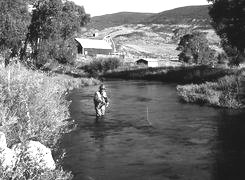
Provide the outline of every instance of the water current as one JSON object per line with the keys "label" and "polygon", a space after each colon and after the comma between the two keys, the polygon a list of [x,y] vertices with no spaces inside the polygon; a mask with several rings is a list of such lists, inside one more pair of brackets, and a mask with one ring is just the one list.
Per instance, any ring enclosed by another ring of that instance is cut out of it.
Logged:
{"label": "water current", "polygon": [[105,118],[99,121],[95,121],[95,115],[93,101],[93,96],[98,87],[88,87],[74,90],[70,96],[72,103],[70,109],[71,115],[77,125],[77,129],[64,137],[62,144],[67,153],[64,159],[64,166],[66,170],[70,170],[74,175],[74,180],[191,180],[232,180],[245,179],[245,112],[241,110],[234,110],[214,108],[181,102],[176,92],[176,84],[169,84],[160,82],[138,81],[107,81],[105,83],[110,101],[110,105],[107,110]]}

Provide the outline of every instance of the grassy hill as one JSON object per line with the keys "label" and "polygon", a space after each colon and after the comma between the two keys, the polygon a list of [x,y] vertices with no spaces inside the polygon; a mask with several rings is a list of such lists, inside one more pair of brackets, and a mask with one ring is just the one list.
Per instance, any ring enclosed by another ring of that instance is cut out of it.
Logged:
{"label": "grassy hill", "polygon": [[182,7],[166,11],[164,11],[160,13],[147,13],[125,12],[121,12],[113,14],[109,14],[105,15],[92,17],[91,21],[88,25],[89,30],[90,29],[92,28],[100,30],[107,28],[112,27],[128,24],[171,24],[179,24],[202,25],[209,25],[210,21],[210,19],[208,13],[208,5],[204,5],[200,6],[190,6]]}
{"label": "grassy hill", "polygon": [[127,12],[120,12],[118,13],[111,14],[107,14],[105,15],[92,17],[91,21],[88,25],[89,30],[91,28],[92,28],[100,30],[106,28],[123,25],[126,24],[136,24],[153,15],[153,13],[145,13]]}
{"label": "grassy hill", "polygon": [[208,12],[208,5],[203,5],[199,6],[190,6],[182,7],[162,12],[151,16],[143,20],[142,23],[153,24],[196,24],[200,25],[209,24],[210,20],[210,18]]}
{"label": "grassy hill", "polygon": [[140,57],[155,58],[161,60],[177,60],[180,52],[176,50],[177,45],[181,37],[186,34],[198,31],[205,32],[211,48],[220,52],[221,50],[219,46],[220,39],[210,25],[210,19],[208,13],[208,6],[190,6],[186,7],[183,7],[154,14],[148,13],[139,13],[123,12],[114,14],[110,14],[102,16],[93,17],[92,21],[89,25],[89,29],[80,36],[85,37],[91,37],[95,32],[98,34],[98,38],[102,38],[109,35],[114,41],[117,52],[125,54],[127,61],[135,60]]}
{"label": "grassy hill", "polygon": [[117,52],[126,54],[126,56],[135,59],[139,57],[144,57],[161,59],[174,60],[178,59],[178,55],[180,52],[176,50],[179,41],[181,37],[187,33],[190,33],[194,31],[200,31],[207,34],[206,35],[212,49],[221,50],[218,48],[220,40],[219,38],[213,29],[203,29],[199,26],[194,25],[172,24],[174,25],[154,24],[127,24],[118,26],[111,27],[100,30],[90,29],[80,37],[90,38],[94,32],[98,32],[98,37],[102,38],[109,35],[114,41],[116,48]]}

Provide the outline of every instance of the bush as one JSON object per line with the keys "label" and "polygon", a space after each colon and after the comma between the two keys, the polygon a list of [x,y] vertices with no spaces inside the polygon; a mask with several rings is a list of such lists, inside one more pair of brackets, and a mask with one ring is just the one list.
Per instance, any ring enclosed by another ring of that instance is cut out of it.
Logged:
{"label": "bush", "polygon": [[238,98],[238,90],[237,77],[233,75],[231,76],[226,76],[222,78],[221,78],[216,82],[208,82],[198,85],[193,84],[181,86],[178,85],[177,88],[178,94],[181,98],[183,100],[186,102],[193,102],[201,104],[206,104],[214,106],[222,107],[237,108],[242,107],[242,103],[241,105]]}
{"label": "bush", "polygon": [[84,69],[86,72],[93,76],[98,76],[98,74],[107,72],[107,71],[116,69],[117,68],[121,65],[121,60],[118,58],[112,57],[109,57],[105,58],[98,58],[94,60],[88,65],[85,66]]}
{"label": "bush", "polygon": [[76,44],[75,46],[74,42],[70,41],[63,41],[59,42],[58,47],[57,48],[57,45],[54,54],[54,59],[57,61],[61,64],[74,64],[75,59],[76,57],[77,51]]}
{"label": "bush", "polygon": [[40,73],[29,71],[23,68],[18,69],[16,66],[12,66],[7,69],[2,69],[0,76],[0,102],[1,120],[0,122],[7,137],[7,141],[10,146],[15,143],[22,142],[29,140],[36,140],[49,147],[54,147],[62,132],[67,132],[66,128],[68,124],[65,120],[69,117],[68,107],[69,103],[65,99],[66,88],[55,80]]}
{"label": "bush", "polygon": [[54,148],[62,133],[68,132],[67,127],[69,123],[65,120],[69,118],[69,102],[65,100],[66,95],[68,90],[74,87],[80,87],[80,86],[96,84],[98,82],[91,79],[76,79],[64,75],[54,76],[48,76],[44,74],[26,69],[22,67],[11,66],[6,69],[2,67],[0,74],[0,124],[7,137],[8,146],[20,142],[24,142],[27,140],[36,140],[49,147]]}
{"label": "bush", "polygon": [[120,59],[111,57],[109,58],[105,58],[101,60],[102,62],[102,68],[104,72],[111,70],[113,70],[117,68],[121,65],[121,63]]}
{"label": "bush", "polygon": [[210,48],[209,47],[208,40],[206,39],[206,35],[203,33],[198,32],[194,32],[191,34],[187,34],[182,37],[178,45],[177,50],[183,51],[177,56],[179,56],[179,60],[183,62],[190,63],[201,64],[205,64],[216,63],[215,51]]}
{"label": "bush", "polygon": [[35,168],[29,164],[28,165],[23,161],[24,162],[20,162],[14,172],[7,172],[0,168],[0,176],[1,180],[12,180],[10,179],[19,180],[71,180],[73,177],[71,173],[65,171],[61,168],[60,167],[52,171],[48,170],[44,171],[45,170],[39,170]]}
{"label": "bush", "polygon": [[145,68],[134,67],[126,68],[118,68],[117,70],[110,72],[104,74],[103,76],[106,78],[110,78],[131,79],[135,79],[154,80],[158,80],[166,82],[170,82],[187,83],[202,83],[206,81],[214,81],[226,75],[230,75],[234,74],[238,71],[234,69],[213,68],[209,66],[205,66],[204,65],[200,66],[191,66],[171,67],[167,67]]}
{"label": "bush", "polygon": [[228,63],[228,57],[226,53],[225,52],[221,52],[223,53],[218,54],[217,59],[217,63],[220,64],[226,64],[227,61]]}
{"label": "bush", "polygon": [[35,52],[33,56],[35,60],[35,65],[39,68],[43,66],[47,63],[51,61],[55,61],[61,64],[73,64],[75,60],[76,56],[76,47],[74,43],[74,42],[62,40],[51,41],[47,40],[40,43],[39,49]]}

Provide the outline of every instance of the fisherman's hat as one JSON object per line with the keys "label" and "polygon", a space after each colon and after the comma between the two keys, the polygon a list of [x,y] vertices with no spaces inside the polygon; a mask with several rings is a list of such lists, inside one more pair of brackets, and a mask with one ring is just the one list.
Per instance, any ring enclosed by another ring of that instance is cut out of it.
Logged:
{"label": "fisherman's hat", "polygon": [[100,90],[106,90],[104,83],[103,85],[102,83],[99,87]]}

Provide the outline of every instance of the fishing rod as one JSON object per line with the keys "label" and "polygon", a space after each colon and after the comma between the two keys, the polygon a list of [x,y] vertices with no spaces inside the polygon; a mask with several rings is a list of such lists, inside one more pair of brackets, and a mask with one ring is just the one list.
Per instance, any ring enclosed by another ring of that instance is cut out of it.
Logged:
{"label": "fishing rod", "polygon": [[149,113],[148,106],[146,106],[146,119],[150,127],[151,125],[152,127],[152,124],[150,120],[149,119]]}

